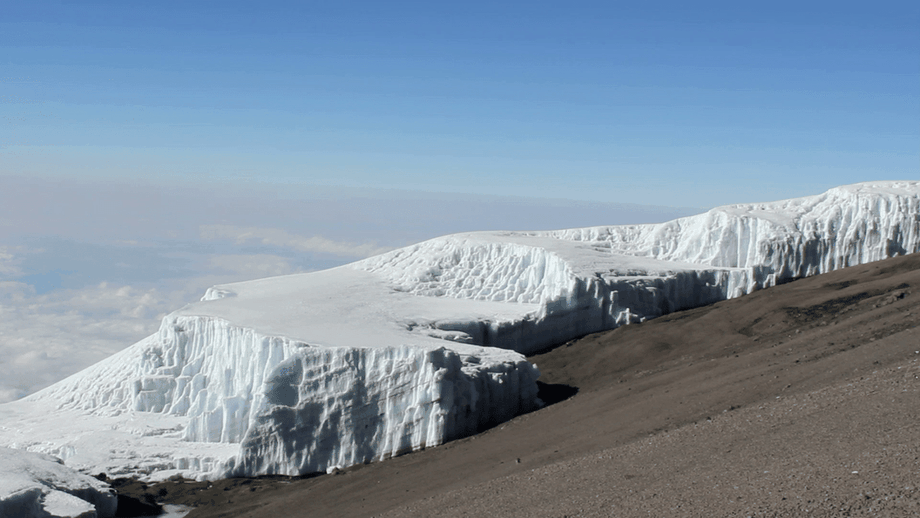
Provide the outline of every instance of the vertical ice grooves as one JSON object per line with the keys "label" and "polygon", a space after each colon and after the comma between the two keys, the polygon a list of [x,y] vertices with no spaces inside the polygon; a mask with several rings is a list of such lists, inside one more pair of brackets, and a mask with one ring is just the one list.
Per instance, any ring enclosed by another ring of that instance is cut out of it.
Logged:
{"label": "vertical ice grooves", "polygon": [[507,419],[533,406],[536,396],[534,381],[539,373],[527,363],[498,362],[466,370],[458,354],[443,348],[432,350],[404,347],[386,347],[370,349],[330,349],[304,350],[279,365],[268,379],[262,405],[257,409],[254,423],[242,443],[239,457],[229,473],[250,474],[296,474],[323,471],[336,466],[346,466],[378,460],[474,433],[487,424]]}

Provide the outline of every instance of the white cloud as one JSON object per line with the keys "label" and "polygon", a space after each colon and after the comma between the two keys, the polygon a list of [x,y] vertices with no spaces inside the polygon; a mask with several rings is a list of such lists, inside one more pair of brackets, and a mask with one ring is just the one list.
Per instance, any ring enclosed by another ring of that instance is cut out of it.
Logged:
{"label": "white cloud", "polygon": [[17,275],[19,269],[13,264],[14,256],[6,252],[5,249],[0,249],[0,275],[7,277]]}
{"label": "white cloud", "polygon": [[79,290],[59,290],[39,295],[26,283],[0,281],[0,403],[18,398],[36,391],[97,362],[155,332],[163,315],[199,297],[212,278],[194,280],[174,289],[141,289],[130,286],[105,283]]}
{"label": "white cloud", "polygon": [[320,236],[306,237],[293,234],[281,229],[246,226],[222,225],[200,225],[199,230],[199,237],[204,240],[210,240],[229,239],[241,244],[254,240],[264,245],[287,248],[305,252],[328,254],[343,257],[365,258],[391,250],[387,247],[380,247],[375,244],[367,243],[360,244],[330,240]]}
{"label": "white cloud", "polygon": [[0,281],[0,315],[2,315],[3,305],[4,300],[11,301],[22,301],[34,295],[35,291],[33,287],[25,283],[13,281]]}
{"label": "white cloud", "polygon": [[24,247],[18,246],[5,246],[0,248],[0,278],[11,278],[20,276],[22,273],[20,266],[22,261],[21,253],[24,251]]}
{"label": "white cloud", "polygon": [[27,394],[18,389],[0,384],[0,403],[5,402],[12,401],[22,397]]}

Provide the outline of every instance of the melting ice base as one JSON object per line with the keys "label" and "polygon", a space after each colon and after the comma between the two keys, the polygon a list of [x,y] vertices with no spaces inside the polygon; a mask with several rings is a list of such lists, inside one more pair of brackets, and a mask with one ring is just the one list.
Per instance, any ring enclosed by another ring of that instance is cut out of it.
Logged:
{"label": "melting ice base", "polygon": [[535,369],[522,355],[577,336],[740,295],[787,280],[920,250],[920,182],[887,182],[840,187],[816,196],[771,203],[729,206],[663,224],[603,227],[542,232],[483,232],[442,237],[331,270],[213,287],[201,301],[165,317],[158,332],[104,361],[23,400],[0,406],[0,445],[58,454],[71,467],[158,480],[179,473],[195,479],[264,474],[303,474],[380,459],[463,436],[538,406]]}

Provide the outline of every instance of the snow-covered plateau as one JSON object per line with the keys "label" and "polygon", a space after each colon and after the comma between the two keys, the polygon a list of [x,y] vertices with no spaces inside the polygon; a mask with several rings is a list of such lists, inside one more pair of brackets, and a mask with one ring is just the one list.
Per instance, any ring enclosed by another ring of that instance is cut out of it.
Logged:
{"label": "snow-covered plateau", "polygon": [[478,232],[441,237],[330,270],[215,286],[200,300],[165,317],[158,332],[107,359],[27,398],[0,406],[0,445],[55,455],[75,469],[160,479],[176,474],[198,479],[261,474],[303,474],[377,460],[467,435],[537,407],[537,369],[522,356],[578,336],[741,295],[788,280],[920,250],[920,181],[864,183],[836,188],[819,195],[777,202],[728,206],[661,224],[598,227],[540,232]]}

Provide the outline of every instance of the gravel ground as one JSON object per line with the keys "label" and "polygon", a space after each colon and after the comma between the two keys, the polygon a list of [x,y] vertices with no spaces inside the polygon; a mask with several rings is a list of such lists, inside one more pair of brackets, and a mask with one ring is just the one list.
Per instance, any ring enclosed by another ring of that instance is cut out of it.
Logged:
{"label": "gravel ground", "polygon": [[566,517],[627,516],[778,516],[920,516],[920,360],[913,359],[849,382],[801,395],[796,395],[725,413],[621,446],[438,495],[389,512],[384,516],[484,516],[488,515]]}

